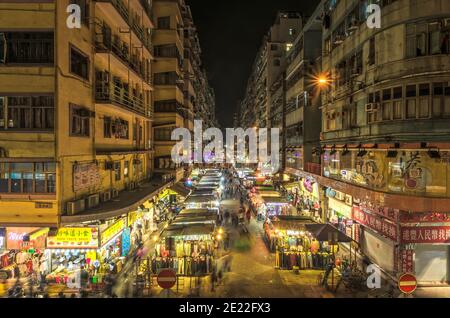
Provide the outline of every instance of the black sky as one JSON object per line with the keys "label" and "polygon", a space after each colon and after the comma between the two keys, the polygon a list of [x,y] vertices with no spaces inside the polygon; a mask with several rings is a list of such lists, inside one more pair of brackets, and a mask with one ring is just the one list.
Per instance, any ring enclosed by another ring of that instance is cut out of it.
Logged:
{"label": "black sky", "polygon": [[198,29],[202,51],[202,60],[207,71],[210,82],[216,93],[217,115],[223,128],[232,127],[234,114],[238,100],[243,98],[247,81],[255,56],[262,42],[263,37],[268,31],[275,19],[277,11],[281,10],[300,11],[306,16],[312,12],[320,0],[186,0],[191,8],[195,24]]}

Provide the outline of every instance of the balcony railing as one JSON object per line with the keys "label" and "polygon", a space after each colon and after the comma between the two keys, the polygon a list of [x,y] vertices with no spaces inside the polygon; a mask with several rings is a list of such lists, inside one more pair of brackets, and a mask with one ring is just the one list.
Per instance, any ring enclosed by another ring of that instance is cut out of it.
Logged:
{"label": "balcony railing", "polygon": [[151,109],[145,105],[145,101],[142,94],[136,95],[132,94],[126,89],[121,85],[105,83],[97,80],[96,85],[95,98],[97,103],[107,103],[116,104],[120,106],[145,116],[151,116]]}
{"label": "balcony railing", "polygon": [[[151,43],[151,38],[149,34],[146,34],[144,27],[141,24],[138,19],[135,19],[130,13],[125,3],[121,0],[96,0],[102,2],[108,2],[112,4],[117,11],[127,23],[130,27],[136,34],[146,48],[153,54],[153,49]],[[146,1],[141,1],[142,4]]]}
{"label": "balcony railing", "polygon": [[96,34],[96,48],[97,52],[112,52],[116,56],[123,62],[132,69],[147,83],[151,84],[151,76],[149,71],[147,72],[145,68],[145,62],[141,59],[140,59],[135,55],[130,55],[130,49],[128,44],[121,41],[117,35],[112,35],[108,29],[103,28],[102,32]]}
{"label": "balcony railing", "polygon": [[321,175],[321,165],[316,163],[306,163],[304,169],[307,172],[317,175]]}

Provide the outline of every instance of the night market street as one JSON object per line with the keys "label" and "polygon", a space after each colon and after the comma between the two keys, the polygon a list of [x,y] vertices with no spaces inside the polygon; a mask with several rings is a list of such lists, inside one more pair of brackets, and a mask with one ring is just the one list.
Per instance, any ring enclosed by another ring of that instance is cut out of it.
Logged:
{"label": "night market street", "polygon": [[32,298],[44,304],[46,299],[92,299],[115,303],[117,298],[158,304],[155,308],[173,310],[179,307],[158,305],[204,301],[227,303],[227,299],[246,300],[252,311],[268,299],[274,305],[299,299],[320,299],[321,303],[370,302],[410,298],[418,305],[421,298],[450,298],[450,0],[0,0],[0,299]]}

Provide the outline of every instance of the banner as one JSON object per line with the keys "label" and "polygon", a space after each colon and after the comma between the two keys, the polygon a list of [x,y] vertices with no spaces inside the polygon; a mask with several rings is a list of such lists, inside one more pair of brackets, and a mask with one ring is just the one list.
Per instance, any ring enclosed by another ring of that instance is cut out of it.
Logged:
{"label": "banner", "polygon": [[401,253],[401,259],[402,273],[413,273],[414,269],[413,262],[413,250],[402,250]]}
{"label": "banner", "polygon": [[435,223],[450,222],[450,213],[436,213],[432,212],[426,213],[411,213],[403,212],[400,216],[400,222],[403,223]]}
{"label": "banner", "polygon": [[393,240],[393,241],[397,241],[397,235],[398,237],[397,229],[396,225],[388,222],[375,215],[370,215],[372,214],[367,213],[358,207],[353,207],[353,219],[359,223],[372,229]]}
{"label": "banner", "polygon": [[103,246],[107,243],[115,236],[121,232],[126,226],[125,221],[125,219],[121,219],[115,223],[104,231],[102,232],[101,237],[101,246]]}
{"label": "banner", "polygon": [[436,226],[432,227],[401,227],[401,241],[403,244],[416,243],[428,243],[432,244],[439,243],[450,243],[450,226]]}

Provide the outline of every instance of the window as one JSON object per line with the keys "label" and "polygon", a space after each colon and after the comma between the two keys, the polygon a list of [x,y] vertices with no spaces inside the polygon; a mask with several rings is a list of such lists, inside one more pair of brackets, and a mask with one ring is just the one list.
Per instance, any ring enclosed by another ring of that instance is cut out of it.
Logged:
{"label": "window", "polygon": [[435,118],[450,117],[450,88],[447,82],[443,83],[433,83],[432,111],[432,116]]}
{"label": "window", "polygon": [[105,115],[104,120],[104,138],[112,138],[112,121],[111,117],[106,117]]}
{"label": "window", "polygon": [[130,166],[129,161],[125,161],[124,166],[124,178],[128,178],[129,174],[129,172]]}
{"label": "window", "polygon": [[89,58],[78,50],[71,46],[70,51],[70,72],[86,80],[89,80]]}
{"label": "window", "polygon": [[373,37],[370,39],[369,48],[369,55],[368,59],[369,61],[369,65],[374,65],[376,61],[376,48],[375,37]]}
{"label": "window", "polygon": [[71,104],[70,107],[70,135],[77,137],[90,137],[90,111],[84,107],[78,106]]}
{"label": "window", "polygon": [[155,135],[154,137],[156,141],[170,141],[172,132],[175,128],[176,127],[169,127],[167,128],[160,128],[153,130],[155,131]]}
{"label": "window", "polygon": [[112,123],[112,134],[118,139],[129,139],[129,122],[125,120],[118,118]]}
{"label": "window", "polygon": [[393,118],[394,120],[398,120],[403,118],[403,88],[401,87],[397,87],[393,89],[393,100],[394,98],[393,105]]}
{"label": "window", "polygon": [[159,17],[157,21],[158,29],[170,29],[171,19],[170,21],[170,16],[166,16],[168,17]]}
{"label": "window", "polygon": [[11,162],[9,163],[0,163],[0,193],[25,193],[29,194],[34,193],[41,194],[52,193],[56,193],[56,163],[15,163]]}
{"label": "window", "polygon": [[[4,97],[0,96],[0,129],[21,130],[52,130],[54,127],[54,100],[53,96],[14,96]],[[8,114],[8,118],[6,118],[6,114]]]}
{"label": "window", "polygon": [[410,58],[434,54],[449,54],[449,35],[448,20],[436,20],[429,22],[411,23],[406,26],[406,57]]}
{"label": "window", "polygon": [[391,89],[385,89],[387,90],[383,90],[382,95],[383,93],[382,114],[382,120],[390,120],[391,118],[391,110],[392,106],[391,97]]}
{"label": "window", "polygon": [[121,162],[114,162],[114,167],[115,181],[120,181],[121,179]]}
{"label": "window", "polygon": [[87,27],[89,28],[89,18],[90,10],[88,0],[71,0],[70,3],[79,5],[81,9],[81,23]]}
{"label": "window", "polygon": [[0,63],[16,64],[53,64],[54,60],[54,36],[53,32],[7,32],[3,33],[0,33]]}
{"label": "window", "polygon": [[176,85],[179,78],[178,74],[175,72],[164,72],[162,73],[155,73],[154,75],[154,79],[155,85]]}
{"label": "window", "polygon": [[278,45],[276,44],[271,44],[271,51],[277,51],[278,49]]}

